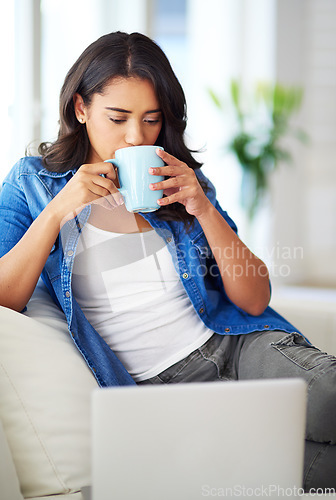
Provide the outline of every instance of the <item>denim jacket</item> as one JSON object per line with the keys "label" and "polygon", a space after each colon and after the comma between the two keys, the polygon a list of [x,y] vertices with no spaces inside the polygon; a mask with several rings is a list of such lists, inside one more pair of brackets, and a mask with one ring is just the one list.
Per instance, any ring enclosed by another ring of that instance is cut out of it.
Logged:
{"label": "denim jacket", "polygon": [[[197,221],[189,228],[179,221],[162,221],[155,212],[141,214],[164,240],[172,257],[175,268],[198,315],[208,328],[219,334],[247,334],[254,331],[281,330],[292,333],[296,329],[269,306],[259,317],[250,315],[232,303],[225,292],[219,271],[201,227]],[[72,271],[76,249],[81,230],[90,215],[90,207],[86,206],[79,215],[64,225],[50,253],[42,273],[42,278],[56,304],[64,311],[70,334],[100,386],[123,385],[135,384],[133,380],[122,364],[102,338],[90,324],[72,294],[71,281]],[[63,173],[50,172],[43,167],[40,157],[27,157],[20,160],[5,178],[0,195],[0,256],[6,254],[21,238],[32,223],[46,206],[74,175],[76,169]],[[214,186],[197,170],[198,177],[206,181],[209,187],[207,196],[235,232],[237,230],[235,224],[221,208],[215,196]]]}

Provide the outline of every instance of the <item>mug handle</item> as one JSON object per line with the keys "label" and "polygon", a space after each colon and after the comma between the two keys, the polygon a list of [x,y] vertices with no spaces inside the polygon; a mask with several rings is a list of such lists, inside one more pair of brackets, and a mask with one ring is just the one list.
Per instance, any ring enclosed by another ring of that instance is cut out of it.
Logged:
{"label": "mug handle", "polygon": [[[110,163],[113,165],[118,168],[118,164],[117,164],[116,160],[112,159],[109,159],[104,161]],[[123,197],[125,197],[126,193],[125,189],[121,187],[116,189],[118,189],[119,193],[120,192]],[[120,178],[119,181],[120,183]]]}

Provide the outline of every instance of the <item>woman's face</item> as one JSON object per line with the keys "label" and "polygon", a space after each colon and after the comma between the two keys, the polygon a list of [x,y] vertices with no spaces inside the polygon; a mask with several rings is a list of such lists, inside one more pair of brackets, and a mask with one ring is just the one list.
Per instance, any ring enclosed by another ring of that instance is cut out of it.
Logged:
{"label": "woman's face", "polygon": [[89,106],[85,106],[80,95],[76,94],[74,98],[75,110],[77,118],[82,119],[85,124],[90,143],[90,148],[87,163],[94,163],[115,157],[115,150],[126,147],[140,145],[154,145],[162,128],[162,114],[156,94],[152,83],[148,80],[131,77],[129,78],[117,78],[105,87],[103,95],[95,93]]}

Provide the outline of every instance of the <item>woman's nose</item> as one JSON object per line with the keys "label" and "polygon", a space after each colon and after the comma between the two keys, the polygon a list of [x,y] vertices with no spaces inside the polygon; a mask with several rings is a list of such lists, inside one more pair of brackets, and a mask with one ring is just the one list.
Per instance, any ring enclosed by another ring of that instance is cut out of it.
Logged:
{"label": "woman's nose", "polygon": [[144,137],[141,124],[134,122],[130,123],[125,136],[125,141],[127,144],[134,145],[140,145],[143,143]]}

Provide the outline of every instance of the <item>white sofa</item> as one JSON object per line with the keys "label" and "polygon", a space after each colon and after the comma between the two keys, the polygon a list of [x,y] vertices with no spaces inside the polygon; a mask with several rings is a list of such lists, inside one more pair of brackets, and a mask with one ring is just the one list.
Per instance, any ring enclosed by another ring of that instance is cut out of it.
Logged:
{"label": "white sofa", "polygon": [[2,307],[0,311],[0,500],[20,500],[24,498],[45,500],[54,498],[58,500],[82,500],[81,487],[91,484],[90,469],[90,407],[92,391],[97,387],[97,383],[74,345],[67,331],[67,326],[62,312],[58,310],[43,287],[39,285],[32,298],[24,315]]}
{"label": "white sofa", "polygon": [[270,306],[283,315],[317,347],[323,351],[336,355],[336,288],[324,288],[293,285],[274,287]]}
{"label": "white sofa", "polygon": [[[90,408],[92,391],[98,387],[95,380],[69,336],[64,316],[53,303],[44,287],[40,283],[30,301],[26,313],[22,314],[0,307],[0,500],[38,500],[82,500],[81,488],[90,484]],[[329,326],[333,324],[336,308],[330,306],[330,301],[322,300],[320,305],[316,298],[311,301],[300,294],[295,298],[283,291],[274,295],[273,305],[291,320],[309,337],[309,328],[317,323],[323,327],[314,331],[316,336],[315,341],[329,338],[330,346],[336,346],[336,338]]]}

